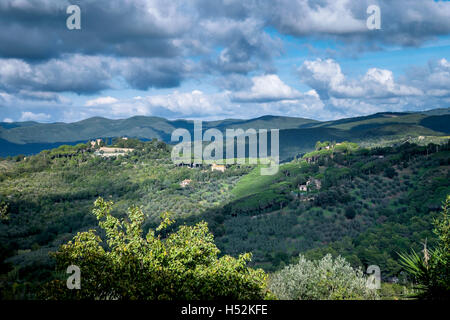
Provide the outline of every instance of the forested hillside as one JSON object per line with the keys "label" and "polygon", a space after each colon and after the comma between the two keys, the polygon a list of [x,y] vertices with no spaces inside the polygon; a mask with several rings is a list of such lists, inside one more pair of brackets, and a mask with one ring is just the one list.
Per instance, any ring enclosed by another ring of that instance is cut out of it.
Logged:
{"label": "forested hillside", "polygon": [[197,168],[175,166],[170,159],[170,146],[156,140],[144,142],[132,139],[124,140],[117,139],[114,143],[116,147],[134,148],[133,152],[117,157],[104,157],[88,144],[81,144],[44,151],[34,156],[18,156],[0,160],[0,198],[2,219],[0,225],[1,283],[2,293],[9,297],[31,297],[41,284],[52,278],[55,262],[47,255],[71,239],[77,232],[99,227],[91,213],[95,199],[100,196],[117,204],[112,214],[121,217],[132,204],[140,206],[147,215],[142,228],[146,231],[159,225],[159,215],[166,211],[172,212],[178,223],[168,228],[169,233],[184,224],[191,225],[202,220],[207,221],[222,254],[237,255],[244,252],[253,252],[252,265],[272,272],[297,259],[300,252],[311,258],[322,258],[327,253],[342,255],[354,266],[379,265],[384,279],[401,276],[397,253],[407,251],[411,247],[420,250],[422,242],[427,241],[431,246],[436,239],[432,231],[432,222],[450,189],[450,142],[420,146],[408,142],[395,147],[362,148],[354,143],[323,142],[315,144],[315,150],[282,165],[275,176],[262,176],[257,173],[259,168],[247,165],[228,166],[224,172],[214,171],[207,165]]}
{"label": "forested hillside", "polygon": [[[226,252],[253,251],[254,262],[268,270],[274,270],[290,262],[301,252],[312,258],[319,258],[328,253],[344,255],[353,265],[367,266],[373,264],[380,265],[384,279],[400,275],[397,253],[413,247],[419,251],[424,241],[432,245],[435,237],[432,231],[432,221],[450,190],[450,157],[449,144],[420,146],[407,143],[395,148],[390,147],[369,149],[358,149],[354,144],[344,143],[336,146],[307,154],[302,158],[282,166],[277,176],[259,176],[253,172],[242,178],[233,190],[234,199],[222,208],[211,212],[211,216],[206,217],[217,237],[217,244]],[[302,185],[307,191],[298,190]]]}

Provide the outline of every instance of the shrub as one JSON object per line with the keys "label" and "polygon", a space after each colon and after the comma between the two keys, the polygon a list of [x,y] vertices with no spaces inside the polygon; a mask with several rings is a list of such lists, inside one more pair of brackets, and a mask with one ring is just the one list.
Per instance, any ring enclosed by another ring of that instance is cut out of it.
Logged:
{"label": "shrub", "polygon": [[298,263],[293,265],[288,266],[273,275],[269,285],[270,290],[280,299],[287,300],[319,300],[368,299],[377,299],[378,295],[375,289],[371,289],[366,285],[367,279],[361,269],[353,269],[345,259],[339,256],[334,260],[330,254],[328,254],[320,260],[310,261],[300,254]]}

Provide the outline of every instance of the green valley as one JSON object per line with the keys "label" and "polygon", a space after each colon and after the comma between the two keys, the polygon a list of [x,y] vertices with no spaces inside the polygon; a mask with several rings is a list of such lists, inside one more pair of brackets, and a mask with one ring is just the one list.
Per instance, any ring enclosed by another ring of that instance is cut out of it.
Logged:
{"label": "green valley", "polygon": [[195,168],[174,165],[170,159],[170,145],[157,140],[113,139],[113,145],[118,148],[132,148],[132,152],[120,156],[102,157],[88,143],[42,151],[38,155],[9,157],[0,161],[0,202],[2,206],[2,221],[0,225],[2,270],[1,283],[3,298],[32,298],[41,285],[53,277],[55,261],[48,255],[79,232],[95,228],[95,218],[89,214],[97,197],[116,202],[112,214],[120,218],[132,204],[140,206],[145,214],[144,231],[155,228],[159,222],[159,216],[168,210],[177,222],[163,232],[173,232],[180,226],[206,221],[222,254],[236,256],[245,251],[254,254],[250,265],[274,272],[291,263],[297,263],[299,253],[310,259],[319,259],[330,253],[333,257],[342,256],[354,267],[380,266],[384,281],[405,281],[405,276],[399,263],[398,252],[405,252],[412,248],[419,252],[423,242],[433,245],[437,240],[432,231],[432,223],[450,189],[450,144],[444,135],[414,140],[422,145],[407,142],[389,142],[390,146],[380,146],[380,141],[369,148],[350,142],[317,142],[311,151],[281,165],[277,174],[272,176],[260,176],[259,166],[245,165],[230,165],[223,171],[213,171],[208,164]]}

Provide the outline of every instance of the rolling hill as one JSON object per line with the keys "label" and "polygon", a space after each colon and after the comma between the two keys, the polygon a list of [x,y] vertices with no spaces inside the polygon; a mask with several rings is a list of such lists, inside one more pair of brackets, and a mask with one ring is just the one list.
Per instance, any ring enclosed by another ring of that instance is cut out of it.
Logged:
{"label": "rolling hill", "polygon": [[[313,150],[316,141],[328,140],[337,142],[346,140],[371,145],[390,142],[403,141],[420,137],[442,137],[450,134],[450,112],[448,108],[415,113],[378,113],[373,115],[323,122],[309,119],[277,116],[266,116],[248,120],[230,119],[215,121],[203,122],[203,129],[216,128],[223,132],[227,129],[247,128],[262,129],[280,129],[280,156],[282,160],[288,160],[300,154]],[[166,142],[170,142],[171,133],[178,128],[186,128],[193,133],[193,122],[189,120],[172,120],[156,117],[135,116],[127,119],[114,120],[96,117],[73,123],[53,123],[47,124],[34,122],[0,123],[0,156],[12,156],[20,154],[33,154],[65,144],[75,144],[96,138],[108,138],[124,136],[137,138],[145,140],[155,138]]]}
{"label": "rolling hill", "polygon": [[[326,254],[341,255],[355,267],[380,266],[384,280],[401,276],[401,267],[398,261],[398,252],[405,252],[411,248],[421,251],[421,244],[426,238],[431,248],[436,242],[432,222],[437,215],[443,200],[450,191],[450,140],[440,144],[419,145],[407,142],[393,147],[362,148],[353,143],[321,143],[311,152],[281,165],[277,174],[270,176],[260,175],[258,165],[229,165],[224,172],[213,171],[207,166],[193,168],[175,165],[170,158],[170,146],[160,141],[143,141],[129,139],[116,141],[116,147],[134,147],[136,151],[116,157],[101,157],[85,145],[65,146],[25,158],[19,157],[0,160],[0,207],[3,211],[0,222],[0,297],[29,298],[53,277],[54,262],[49,253],[55,251],[79,232],[95,228],[97,221],[90,213],[94,202],[99,196],[117,203],[114,214],[121,218],[128,207],[134,204],[142,208],[146,215],[144,226],[145,233],[158,225],[161,213],[170,212],[175,222],[168,231],[175,230],[180,226],[206,221],[221,252],[235,256],[243,252],[253,253],[252,266],[264,268],[267,272],[274,272],[295,261],[301,253],[312,259],[321,258]],[[342,129],[324,127],[328,135],[350,133]],[[303,128],[312,140],[320,128]],[[282,132],[294,132],[301,129],[287,129]]]}

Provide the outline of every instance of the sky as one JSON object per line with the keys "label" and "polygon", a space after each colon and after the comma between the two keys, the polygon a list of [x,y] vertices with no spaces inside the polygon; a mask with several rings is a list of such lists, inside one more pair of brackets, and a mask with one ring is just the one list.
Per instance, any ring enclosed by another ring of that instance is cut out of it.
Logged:
{"label": "sky", "polygon": [[[164,117],[170,119],[197,119],[210,120],[230,118],[248,119],[266,115],[277,115],[329,120],[386,112],[418,111],[450,107],[450,1],[422,0],[183,0],[0,0],[0,121],[74,122],[96,116],[119,119],[140,115]],[[72,12],[66,13],[70,4],[80,7],[80,29],[68,29],[67,20],[73,24]],[[379,8],[380,28],[369,28],[367,20],[373,24],[373,11],[367,10],[372,4]]]}

